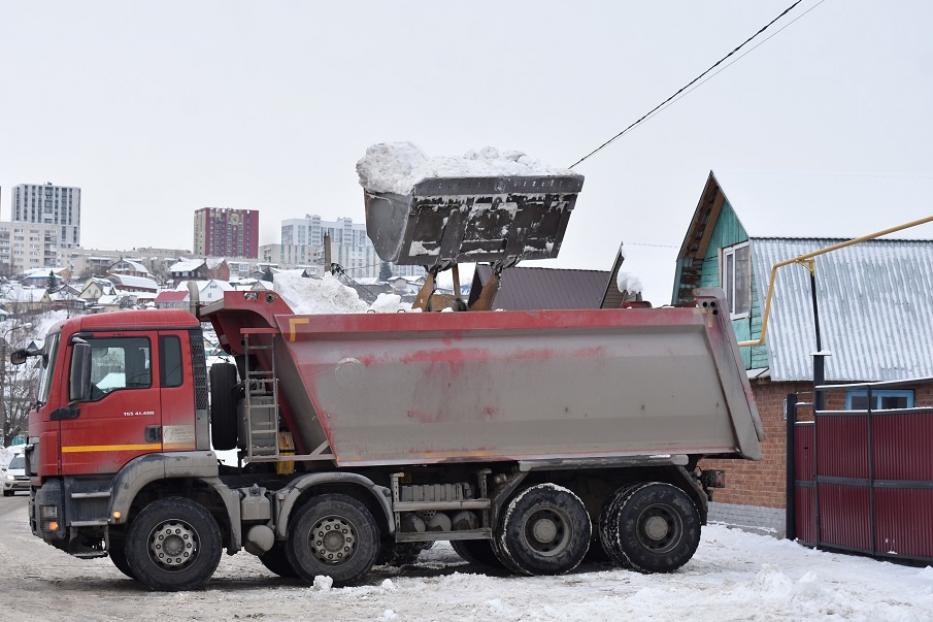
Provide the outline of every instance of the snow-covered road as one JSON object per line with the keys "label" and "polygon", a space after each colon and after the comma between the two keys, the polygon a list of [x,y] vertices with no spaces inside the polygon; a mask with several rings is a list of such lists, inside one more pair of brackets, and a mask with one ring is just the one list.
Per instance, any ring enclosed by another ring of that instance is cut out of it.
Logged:
{"label": "snow-covered road", "polygon": [[231,620],[433,620],[462,622],[488,620],[566,621],[633,620],[695,621],[760,620],[933,620],[933,568],[913,568],[856,557],[815,552],[788,542],[716,526],[707,527],[695,559],[676,574],[647,576],[628,571],[589,566],[567,576],[527,578],[484,576],[459,559],[445,543],[424,554],[417,565],[400,568],[377,568],[367,586],[325,590],[276,579],[248,554],[225,557],[206,591],[174,594],[147,593],[115,570],[107,559],[81,560],[68,556],[31,537],[26,522],[26,497],[0,500],[0,611],[2,620]]}

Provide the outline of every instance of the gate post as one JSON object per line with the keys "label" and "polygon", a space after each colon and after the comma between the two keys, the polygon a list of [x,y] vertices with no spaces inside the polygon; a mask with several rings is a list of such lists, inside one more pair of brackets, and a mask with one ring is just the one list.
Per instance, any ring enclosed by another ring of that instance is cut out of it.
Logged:
{"label": "gate post", "polygon": [[794,541],[796,537],[796,440],[796,418],[797,394],[791,393],[786,396],[785,401],[786,435],[786,455],[785,459],[786,471],[785,528],[785,538]]}

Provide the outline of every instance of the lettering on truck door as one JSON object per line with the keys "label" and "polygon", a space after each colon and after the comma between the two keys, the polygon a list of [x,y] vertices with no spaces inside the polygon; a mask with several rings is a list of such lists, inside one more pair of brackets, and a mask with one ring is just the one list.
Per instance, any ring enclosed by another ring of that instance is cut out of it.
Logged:
{"label": "lettering on truck door", "polygon": [[[157,332],[128,332],[97,333],[82,336],[91,347],[90,394],[89,400],[72,405],[78,415],[61,421],[61,460],[63,472],[71,475],[113,473],[136,456],[162,451],[162,429],[161,406],[158,369]],[[66,359],[71,360],[70,351]]]}

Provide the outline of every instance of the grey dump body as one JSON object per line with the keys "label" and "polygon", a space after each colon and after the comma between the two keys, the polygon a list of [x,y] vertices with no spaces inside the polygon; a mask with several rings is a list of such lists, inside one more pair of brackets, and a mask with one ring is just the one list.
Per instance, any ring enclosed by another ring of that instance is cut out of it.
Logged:
{"label": "grey dump body", "polygon": [[322,316],[277,316],[283,333],[277,366],[304,447],[314,448],[326,442],[340,467],[449,462],[586,458],[663,455],[720,455],[760,459],[760,422],[727,315],[718,313],[721,291],[700,290],[697,307],[652,309]]}
{"label": "grey dump body", "polygon": [[552,176],[429,178],[414,185],[411,195],[365,192],[367,231],[381,259],[404,265],[444,266],[454,263],[498,262],[514,263],[523,259],[545,259],[557,256],[576,198],[582,187],[584,177],[577,175]]}

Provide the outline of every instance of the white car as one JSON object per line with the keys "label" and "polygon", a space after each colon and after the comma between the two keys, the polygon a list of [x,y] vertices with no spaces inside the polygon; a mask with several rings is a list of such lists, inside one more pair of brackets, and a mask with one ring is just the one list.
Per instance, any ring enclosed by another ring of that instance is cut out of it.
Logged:
{"label": "white car", "polygon": [[14,456],[9,464],[4,468],[0,474],[0,478],[2,478],[2,488],[3,496],[6,497],[13,495],[17,490],[29,491],[30,487],[30,480],[25,471],[25,459],[24,455],[20,454]]}

